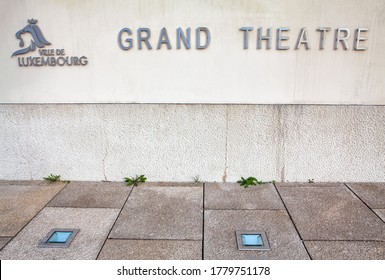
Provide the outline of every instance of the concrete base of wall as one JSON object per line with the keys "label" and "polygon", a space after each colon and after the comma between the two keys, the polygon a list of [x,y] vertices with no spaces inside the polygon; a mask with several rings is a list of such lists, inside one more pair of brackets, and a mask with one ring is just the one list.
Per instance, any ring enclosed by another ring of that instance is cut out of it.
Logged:
{"label": "concrete base of wall", "polygon": [[307,181],[311,179],[318,181],[385,181],[385,106],[331,106],[309,105],[199,105],[85,104],[51,105],[0,105],[0,178],[9,180],[40,179],[50,173],[60,174],[64,180],[104,180],[121,181],[123,177],[145,174],[150,181],[192,181],[197,174],[202,181],[236,181],[242,176],[253,176],[264,180],[291,181]]}

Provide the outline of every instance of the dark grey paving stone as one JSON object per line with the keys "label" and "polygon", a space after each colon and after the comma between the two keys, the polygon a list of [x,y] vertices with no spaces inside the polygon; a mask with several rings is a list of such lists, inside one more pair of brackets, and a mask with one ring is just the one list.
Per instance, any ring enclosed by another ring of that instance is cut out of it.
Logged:
{"label": "dark grey paving stone", "polygon": [[202,242],[200,241],[163,240],[121,240],[108,239],[105,244],[98,258],[104,260],[197,260],[202,259]]}
{"label": "dark grey paving stone", "polygon": [[385,209],[373,209],[380,218],[385,222]]}
{"label": "dark grey paving stone", "polygon": [[372,208],[385,208],[385,183],[348,183],[347,185],[352,189],[357,196],[358,196],[367,204]]}
{"label": "dark grey paving stone", "polygon": [[313,259],[318,260],[385,260],[385,242],[367,241],[305,241],[304,243],[309,253]]}
{"label": "dark grey paving stone", "polygon": [[66,186],[67,187],[49,203],[49,206],[60,207],[71,207],[94,208],[122,208],[125,201],[131,191],[132,187],[127,186],[121,182],[72,182]]}
{"label": "dark grey paving stone", "polygon": [[[282,210],[205,210],[204,247],[204,258],[207,259],[310,259],[286,211]],[[267,251],[239,251],[237,245],[235,232],[238,230],[254,230],[265,231],[270,245],[271,250]]]}
{"label": "dark grey paving stone", "polygon": [[344,188],[346,186],[342,183],[330,182],[316,182],[312,183],[306,182],[287,182],[283,183],[276,183],[274,184],[278,187],[340,187]]}
{"label": "dark grey paving stone", "polygon": [[294,187],[290,188],[284,187],[278,187],[278,190],[301,236],[305,240],[385,240],[385,224],[348,189],[339,187],[331,187],[327,188],[321,187]]}
{"label": "dark grey paving stone", "polygon": [[[84,259],[96,259],[111,228],[119,213],[119,209],[83,208],[68,208],[46,207],[16,236],[0,252],[0,259],[73,259],[77,260]],[[38,244],[52,228],[76,228],[80,230],[68,248],[38,248]]]}
{"label": "dark grey paving stone", "polygon": [[0,236],[7,236],[7,237],[16,235],[43,207],[67,184],[63,182],[50,183],[52,184],[38,182],[36,185],[36,181],[29,181],[29,185],[26,180],[22,185],[12,184],[9,185],[5,184],[0,186]]}
{"label": "dark grey paving stone", "polygon": [[277,192],[273,184],[267,184],[255,186],[251,186],[250,188],[246,189],[235,183],[209,183],[205,185],[205,209],[281,209],[285,209]]}
{"label": "dark grey paving stone", "polygon": [[116,223],[111,232],[110,238],[135,239],[164,239],[197,240],[202,239],[203,207],[203,187],[150,187],[140,186],[134,188]]}
{"label": "dark grey paving stone", "polygon": [[10,237],[1,237],[0,240],[0,250],[2,250],[7,243],[13,238]]}

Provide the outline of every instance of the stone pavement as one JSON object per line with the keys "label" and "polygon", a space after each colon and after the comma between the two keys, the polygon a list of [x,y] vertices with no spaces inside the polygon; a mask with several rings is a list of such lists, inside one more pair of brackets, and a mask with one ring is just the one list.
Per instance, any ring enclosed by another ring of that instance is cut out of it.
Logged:
{"label": "stone pavement", "polygon": [[[281,183],[260,185],[245,189],[234,183],[145,183],[137,187],[128,187],[119,182],[94,182],[48,183],[41,181],[0,181],[0,259],[385,259],[385,183]],[[238,251],[235,232],[240,230],[265,231],[271,250],[263,251]],[[38,248],[38,244],[52,228],[74,228],[81,229],[68,248]]]}

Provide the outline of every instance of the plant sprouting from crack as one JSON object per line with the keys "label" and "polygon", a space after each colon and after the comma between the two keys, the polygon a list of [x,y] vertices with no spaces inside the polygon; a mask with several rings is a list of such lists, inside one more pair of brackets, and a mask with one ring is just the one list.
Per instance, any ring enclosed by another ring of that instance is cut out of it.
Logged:
{"label": "plant sprouting from crack", "polygon": [[243,177],[240,178],[242,179],[236,182],[245,188],[249,188],[251,186],[266,184],[271,183],[275,183],[275,180],[270,181],[266,181],[258,180],[257,178],[253,177],[249,177],[246,179]]}
{"label": "plant sprouting from crack", "polygon": [[45,177],[43,177],[44,180],[50,182],[50,183],[60,181],[60,175],[58,175],[50,174],[49,176]]}
{"label": "plant sprouting from crack", "polygon": [[199,175],[197,175],[193,177],[193,182],[196,183],[202,183],[200,179]]}
{"label": "plant sprouting from crack", "polygon": [[147,179],[147,178],[143,176],[145,175],[139,175],[141,176],[136,175],[135,179],[134,177],[130,178],[129,177],[125,177],[124,180],[127,184],[127,186],[132,186],[130,185],[137,186],[140,184],[138,183],[144,183]]}

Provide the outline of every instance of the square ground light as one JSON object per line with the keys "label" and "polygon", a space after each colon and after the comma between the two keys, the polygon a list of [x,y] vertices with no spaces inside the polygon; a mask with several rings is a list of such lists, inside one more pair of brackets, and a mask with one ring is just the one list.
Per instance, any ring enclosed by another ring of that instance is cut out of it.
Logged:
{"label": "square ground light", "polygon": [[[310,259],[286,211],[282,210],[205,210],[205,216],[204,259],[301,259]],[[235,232],[244,230],[249,231],[265,231],[270,246],[270,250],[264,251],[239,251],[237,245]]]}
{"label": "square ground light", "polygon": [[200,241],[167,240],[118,240],[108,239],[105,244],[100,254],[98,259],[110,260],[114,260],[118,259],[123,260],[193,260],[198,260],[202,259],[202,242]]}
{"label": "square ground light", "polygon": [[110,238],[135,239],[167,239],[202,240],[203,206],[203,187],[150,187],[140,186],[134,188],[115,225],[110,234]]}
{"label": "square ground light", "polygon": [[236,209],[285,209],[279,196],[273,184],[268,184],[253,186],[246,189],[236,183],[209,183],[205,185],[205,209],[229,209],[227,210]]}
{"label": "square ground light", "polygon": [[[0,259],[73,259],[77,260],[84,259],[96,259],[99,252],[111,228],[119,213],[119,209],[71,208],[46,207],[21,231],[21,232],[0,251]],[[38,248],[38,244],[52,228],[72,228],[81,229],[75,237],[68,248]]]}
{"label": "square ground light", "polygon": [[334,259],[343,260],[385,260],[385,242],[369,241],[304,241],[305,245],[309,253],[313,259],[320,260],[330,260]]}
{"label": "square ground light", "polygon": [[62,207],[71,207],[94,208],[122,208],[132,188],[121,182],[72,182],[64,188],[49,204],[49,206]]}
{"label": "square ground light", "polygon": [[19,184],[14,181],[0,181],[0,236],[13,236],[18,232],[67,184],[63,182],[48,183],[41,181],[24,181]]}
{"label": "square ground light", "polygon": [[381,209],[385,209],[385,183],[348,183],[349,188],[351,188],[353,192],[365,202],[369,207],[374,208]]}
{"label": "square ground light", "polygon": [[373,213],[371,209],[364,205],[351,191],[345,187],[278,187],[279,192],[303,240],[380,240],[385,241],[385,225],[378,216]]}

